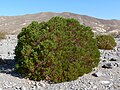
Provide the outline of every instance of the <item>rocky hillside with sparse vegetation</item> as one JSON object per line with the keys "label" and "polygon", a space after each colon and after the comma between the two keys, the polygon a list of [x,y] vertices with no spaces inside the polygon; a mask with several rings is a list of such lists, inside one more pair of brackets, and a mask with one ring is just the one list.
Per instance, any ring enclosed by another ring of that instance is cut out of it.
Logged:
{"label": "rocky hillside with sparse vegetation", "polygon": [[[0,77],[0,90],[120,90],[120,37],[113,37],[106,34],[107,33],[112,33],[113,36],[117,33],[119,33],[120,20],[107,20],[97,19],[92,17],[65,12],[63,13],[56,13],[46,12],[44,13],[32,14],[28,15],[18,16],[1,16],[0,19]],[[48,21],[52,16],[62,16],[68,18],[75,18],[78,20],[77,22],[73,19],[67,19],[65,20],[58,17],[58,21],[61,20],[60,22],[54,24],[57,18]],[[29,77],[24,77],[15,71],[18,69],[20,71],[24,71]],[[100,33],[105,35],[100,35],[96,36],[91,30],[100,34]],[[79,59],[80,66],[77,62],[76,58]],[[36,79],[36,78],[41,81],[32,81]],[[54,80],[59,83],[50,82]],[[99,57],[99,62],[95,60]],[[38,23],[42,21],[46,21],[46,22]],[[96,41],[97,46],[94,46]],[[89,25],[91,27],[85,27]],[[47,62],[43,62],[44,59]],[[90,65],[94,65],[91,68]],[[57,78],[61,76],[63,78]],[[65,28],[66,32],[63,31]],[[18,68],[17,67],[17,64],[19,64]],[[82,73],[83,76],[79,75]],[[21,34],[19,32],[22,30]],[[39,75],[41,75],[40,80]],[[33,80],[30,78],[32,76]],[[41,60],[41,63],[38,62]],[[74,76],[77,75],[77,78]],[[81,23],[79,26],[79,22]],[[63,51],[67,51],[67,55],[66,52]],[[58,56],[56,59],[56,55]],[[49,55],[48,53],[49,50]],[[38,67],[43,67],[41,68]]]}
{"label": "rocky hillside with sparse vegetation", "polygon": [[110,32],[116,32],[120,31],[120,20],[106,20],[94,18],[89,16],[76,14],[67,12],[60,13],[46,12],[42,12],[40,13],[34,14],[30,14],[18,16],[0,16],[0,31],[14,34],[20,32],[20,31],[22,27],[27,25],[31,23],[31,21],[40,21],[38,22],[49,20],[51,17],[56,16],[60,16],[68,18],[73,18],[77,19],[80,23],[85,25],[88,26],[92,27],[93,31],[96,32],[96,31],[100,33],[101,31],[101,33]]}

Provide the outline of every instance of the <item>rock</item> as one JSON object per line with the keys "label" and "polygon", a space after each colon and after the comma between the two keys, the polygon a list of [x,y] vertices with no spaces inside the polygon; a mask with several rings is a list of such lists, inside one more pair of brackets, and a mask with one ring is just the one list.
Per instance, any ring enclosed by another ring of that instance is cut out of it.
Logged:
{"label": "rock", "polygon": [[28,82],[35,86],[37,84],[33,81],[30,81],[32,82]]}
{"label": "rock", "polygon": [[20,86],[16,86],[12,88],[14,88],[14,90],[21,90],[21,87]]}
{"label": "rock", "polygon": [[120,52],[120,46],[118,46],[117,49],[118,52]]}
{"label": "rock", "polygon": [[108,85],[109,88],[113,86],[113,83],[112,83]]}
{"label": "rock", "polygon": [[110,61],[117,61],[117,59],[113,58],[111,58]]}
{"label": "rock", "polygon": [[95,68],[92,68],[92,71],[96,71],[97,70],[96,66]]}
{"label": "rock", "polygon": [[110,81],[100,81],[101,84],[110,84]]}
{"label": "rock", "polygon": [[100,72],[96,72],[96,73],[91,74],[96,77],[99,77],[104,75]]}
{"label": "rock", "polygon": [[119,57],[120,57],[120,52],[116,52],[116,56]]}
{"label": "rock", "polygon": [[93,90],[95,89],[96,90],[97,88],[97,86],[95,84],[93,87]]}
{"label": "rock", "polygon": [[23,85],[21,89],[23,90],[27,90],[26,89]]}
{"label": "rock", "polygon": [[40,83],[42,87],[45,87],[46,86],[45,83],[41,82]]}
{"label": "rock", "polygon": [[103,60],[101,61],[103,62],[107,62],[107,60],[105,59]]}
{"label": "rock", "polygon": [[102,68],[112,69],[113,68],[113,64],[111,63],[107,63],[103,65]]}
{"label": "rock", "polygon": [[36,87],[37,89],[41,89],[45,88],[46,85],[42,82],[36,82]]}
{"label": "rock", "polygon": [[117,63],[115,63],[114,66],[119,67],[119,64]]}
{"label": "rock", "polygon": [[[2,43],[0,47],[0,57],[3,59],[13,59],[15,55],[14,54],[14,50],[17,43],[17,39],[15,36],[16,35],[7,35],[7,38],[1,41],[0,42],[1,43]],[[16,42],[13,42],[12,38],[14,38],[14,41],[16,41]]]}
{"label": "rock", "polygon": [[60,90],[65,90],[61,88],[60,88]]}
{"label": "rock", "polygon": [[36,87],[32,85],[33,86],[30,86],[29,90],[36,90]]}

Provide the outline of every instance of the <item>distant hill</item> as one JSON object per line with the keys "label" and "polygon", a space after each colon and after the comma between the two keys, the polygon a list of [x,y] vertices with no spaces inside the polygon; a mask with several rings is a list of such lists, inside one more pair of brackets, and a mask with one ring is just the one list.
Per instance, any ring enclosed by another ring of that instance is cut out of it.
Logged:
{"label": "distant hill", "polygon": [[11,34],[12,33],[19,33],[22,27],[23,27],[29,24],[33,21],[37,21],[41,22],[42,21],[46,21],[50,19],[52,17],[57,16],[61,16],[67,18],[73,18],[77,19],[80,23],[86,25],[86,26],[90,26],[93,30],[95,32],[102,32],[100,33],[113,32],[120,31],[120,20],[107,20],[99,19],[92,17],[89,16],[76,14],[67,12],[60,13],[46,12],[41,12],[43,13],[31,14],[24,15],[18,16],[0,16],[0,31],[5,32],[7,32]]}

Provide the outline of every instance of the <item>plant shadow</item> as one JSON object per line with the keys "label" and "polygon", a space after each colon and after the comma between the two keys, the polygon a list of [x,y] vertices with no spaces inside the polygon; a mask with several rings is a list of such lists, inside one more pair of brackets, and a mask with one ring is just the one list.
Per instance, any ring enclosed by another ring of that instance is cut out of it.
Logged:
{"label": "plant shadow", "polygon": [[15,73],[15,66],[16,62],[15,59],[7,59],[1,60],[0,58],[0,73],[11,74],[12,76],[22,78],[16,71]]}

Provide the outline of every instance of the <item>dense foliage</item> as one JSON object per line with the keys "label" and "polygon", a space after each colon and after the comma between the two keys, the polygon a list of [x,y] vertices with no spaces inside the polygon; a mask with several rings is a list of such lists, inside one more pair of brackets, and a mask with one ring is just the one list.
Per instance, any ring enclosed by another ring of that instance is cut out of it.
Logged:
{"label": "dense foliage", "polygon": [[113,49],[116,45],[116,43],[114,39],[111,35],[100,35],[96,37],[97,41],[98,48],[100,49],[104,49],[108,50]]}
{"label": "dense foliage", "polygon": [[74,19],[67,19],[60,17],[53,17],[47,22],[37,23],[39,22],[34,21],[29,25],[28,26],[23,28],[21,32],[18,36],[18,43],[15,50],[16,57],[15,57],[17,62],[16,67],[17,72],[24,76],[34,80],[49,80],[56,83],[59,82],[69,81],[74,80],[81,76],[85,73],[89,73],[92,69],[94,67],[98,65],[100,54],[98,49],[96,40],[92,37],[94,36],[92,32],[90,27],[85,27],[87,26],[80,25],[78,21]]}

